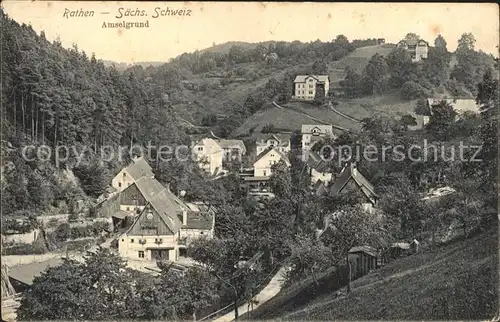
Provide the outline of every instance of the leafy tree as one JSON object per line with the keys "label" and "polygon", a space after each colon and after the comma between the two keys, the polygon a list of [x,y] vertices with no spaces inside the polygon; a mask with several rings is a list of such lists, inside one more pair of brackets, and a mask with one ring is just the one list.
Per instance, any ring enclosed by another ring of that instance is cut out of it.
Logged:
{"label": "leafy tree", "polygon": [[441,48],[447,51],[447,43],[443,36],[440,33],[436,38],[434,42],[434,46],[437,48]]}
{"label": "leafy tree", "polygon": [[344,35],[340,34],[342,35],[337,35],[334,41],[335,44],[341,46],[345,46],[350,43],[349,42],[348,38]]}
{"label": "leafy tree", "polygon": [[348,262],[349,274],[348,291],[350,293],[351,267],[348,260],[348,252],[352,247],[364,245],[372,246],[377,248],[383,246],[382,241],[387,239],[387,235],[382,222],[373,216],[367,216],[365,212],[359,207],[351,207],[347,206],[332,214],[329,219],[328,229],[332,231],[325,239],[325,244],[334,250],[332,256],[338,263],[344,259]]}
{"label": "leafy tree", "polygon": [[272,171],[271,177],[269,181],[269,185],[274,194],[279,198],[286,197],[290,196],[292,188],[292,184],[291,179],[290,172],[285,162],[281,160],[279,163],[275,164],[271,167]]}
{"label": "leafy tree", "polygon": [[415,126],[417,125],[416,118],[411,115],[410,115],[406,114],[408,115],[403,115],[400,120],[400,124],[404,127],[403,128],[405,132],[408,128],[408,127]]}
{"label": "leafy tree", "polygon": [[360,96],[361,92],[362,92],[361,83],[362,80],[360,75],[353,69],[349,66],[345,68],[345,77],[343,81],[341,82],[341,86],[345,87],[345,93],[347,97],[354,98]]}
{"label": "leafy tree", "polygon": [[418,100],[414,110],[416,115],[421,115],[430,116],[430,109],[427,104],[427,101],[423,98],[422,98]]}
{"label": "leafy tree", "polygon": [[232,293],[232,301],[234,305],[235,317],[236,321],[238,318],[238,302],[241,296],[244,292],[245,284],[245,276],[248,271],[247,269],[239,269],[239,264],[241,257],[245,255],[245,251],[249,249],[252,242],[250,239],[243,241],[243,239],[205,239],[201,238],[194,241],[190,246],[188,251],[193,259],[203,264],[214,277],[225,287]]}
{"label": "leafy tree", "polygon": [[314,74],[318,74],[323,75],[328,73],[328,68],[325,61],[321,60],[318,60],[314,62],[312,66],[312,73]]}
{"label": "leafy tree", "polygon": [[411,33],[407,33],[404,39],[407,40],[419,40],[420,38],[420,36],[415,33],[409,32]]}
{"label": "leafy tree", "polygon": [[484,74],[482,82],[478,84],[478,94],[476,100],[481,106],[481,115],[484,122],[480,129],[483,143],[482,148],[481,157],[483,161],[485,177],[489,187],[496,184],[490,179],[496,177],[498,171],[497,167],[498,157],[498,110],[500,105],[499,100],[500,102],[498,91],[498,79],[494,79],[492,75],[492,71],[489,70]]}
{"label": "leafy tree", "polygon": [[363,75],[363,84],[365,92],[369,94],[378,94],[382,93],[385,88],[386,82],[386,77],[388,74],[388,66],[384,58],[380,54],[375,54],[370,60],[365,68]]}
{"label": "leafy tree", "polygon": [[86,193],[94,197],[97,197],[106,191],[106,189],[109,183],[109,174],[107,170],[101,162],[94,160],[89,165],[85,164],[80,165],[74,169],[75,176],[79,178],[82,188]]}
{"label": "leafy tree", "polygon": [[432,114],[427,125],[427,129],[434,134],[437,139],[446,140],[454,135],[454,130],[453,126],[455,123],[455,118],[457,114],[454,110],[452,106],[443,100],[439,103],[432,106]]}

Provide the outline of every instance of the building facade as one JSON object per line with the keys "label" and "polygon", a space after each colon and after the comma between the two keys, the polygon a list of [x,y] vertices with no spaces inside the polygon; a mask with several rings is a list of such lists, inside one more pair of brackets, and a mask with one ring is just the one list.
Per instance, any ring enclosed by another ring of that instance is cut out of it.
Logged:
{"label": "building facade", "polygon": [[111,186],[113,190],[113,194],[121,192],[134,183],[143,177],[155,178],[150,166],[144,158],[141,157],[133,159],[132,164],[122,169],[112,180]]}
{"label": "building facade", "polygon": [[303,155],[307,155],[307,154],[315,143],[321,139],[329,137],[333,139],[336,137],[333,133],[333,125],[313,125],[303,124],[301,129],[302,139],[302,149]]}
{"label": "building facade", "polygon": [[219,143],[215,140],[210,138],[205,138],[192,145],[193,153],[195,157],[199,167],[210,174],[215,175],[219,174],[222,170],[222,164],[224,153],[222,148]]}
{"label": "building facade", "polygon": [[286,166],[290,166],[290,162],[285,154],[278,150],[274,148],[270,147],[257,156],[257,158],[253,165],[254,167],[254,177],[270,177],[272,174],[272,166],[276,164],[281,161],[285,162]]}
{"label": "building facade", "polygon": [[312,101],[316,96],[316,92],[322,88],[325,97],[327,97],[329,90],[330,83],[328,75],[297,75],[294,81],[294,94],[293,98],[300,100]]}
{"label": "building facade", "polygon": [[410,55],[412,62],[418,62],[428,57],[428,44],[425,40],[419,39],[420,40],[412,39],[409,39],[405,40],[401,40],[397,45],[397,47],[406,50]]}
{"label": "building facade", "polygon": [[274,148],[278,151],[285,154],[291,151],[290,135],[281,134],[266,134],[261,136],[257,138],[256,143],[256,155],[260,155],[264,151],[269,148]]}

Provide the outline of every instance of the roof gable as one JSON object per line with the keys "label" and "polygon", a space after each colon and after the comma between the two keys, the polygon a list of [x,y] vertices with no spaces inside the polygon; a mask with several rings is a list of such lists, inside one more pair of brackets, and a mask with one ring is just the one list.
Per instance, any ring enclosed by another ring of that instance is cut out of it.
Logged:
{"label": "roof gable", "polygon": [[327,75],[297,75],[295,79],[294,78],[294,83],[303,83],[307,81],[307,79],[312,78],[316,80],[316,81],[323,82],[329,81],[329,76]]}
{"label": "roof gable", "polygon": [[282,160],[288,165],[290,165],[290,162],[286,154],[285,154],[278,150],[273,147],[268,147],[258,155],[254,163],[254,165],[263,159],[265,159],[268,155],[272,153],[272,152],[280,156],[280,160]]}
{"label": "roof gable", "polygon": [[139,157],[141,158],[134,159],[132,164],[122,170],[125,171],[136,181],[144,177],[153,177],[154,175],[151,167],[143,157]]}
{"label": "roof gable", "polygon": [[355,182],[357,187],[360,188],[364,195],[373,203],[378,197],[375,192],[373,185],[357,170],[354,163],[350,163],[350,164],[346,166],[339,177],[334,183],[330,190],[330,196],[337,196],[345,188],[347,184],[351,179]]}

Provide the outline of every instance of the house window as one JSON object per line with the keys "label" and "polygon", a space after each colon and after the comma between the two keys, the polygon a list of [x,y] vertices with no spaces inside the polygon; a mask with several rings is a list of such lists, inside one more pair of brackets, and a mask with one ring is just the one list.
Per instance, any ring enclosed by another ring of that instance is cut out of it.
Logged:
{"label": "house window", "polygon": [[200,231],[200,235],[203,235],[204,234],[203,230],[201,233]]}
{"label": "house window", "polygon": [[134,239],[132,239],[131,238],[130,243],[134,243]]}
{"label": "house window", "polygon": [[124,177],[126,177],[126,173],[124,171],[123,176]]}
{"label": "house window", "polygon": [[266,170],[263,170],[263,176],[266,176]]}
{"label": "house window", "polygon": [[309,91],[309,94],[313,94],[313,91]]}
{"label": "house window", "polygon": [[203,147],[198,147],[198,151],[203,151]]}
{"label": "house window", "polygon": [[138,257],[140,258],[144,258],[145,256],[144,255],[144,251],[138,251]]}
{"label": "house window", "polygon": [[122,185],[121,181],[120,183],[119,181],[118,186],[121,187]]}
{"label": "house window", "polygon": [[124,242],[124,239],[120,240],[123,242]]}
{"label": "house window", "polygon": [[130,207],[127,207],[126,210],[129,211],[130,211]]}
{"label": "house window", "polygon": [[312,84],[309,84],[309,87],[310,89],[314,87],[313,86]]}

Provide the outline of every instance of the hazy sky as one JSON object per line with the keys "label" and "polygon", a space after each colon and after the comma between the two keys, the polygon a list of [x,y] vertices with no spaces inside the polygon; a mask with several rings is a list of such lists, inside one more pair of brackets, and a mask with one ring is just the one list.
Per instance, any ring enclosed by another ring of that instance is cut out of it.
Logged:
{"label": "hazy sky", "polygon": [[[459,36],[465,32],[472,32],[477,40],[475,48],[498,55],[499,29],[499,8],[496,4],[476,3],[399,3],[269,3],[157,2],[127,2],[21,1],[7,0],[2,2],[5,12],[19,23],[30,23],[37,32],[44,30],[49,41],[59,37],[64,47],[69,47],[74,43],[89,54],[94,52],[98,59],[113,60],[118,62],[165,61],[182,53],[210,47],[214,42],[218,44],[230,41],[256,42],[274,40],[309,42],[316,40],[329,41],[339,34],[344,34],[350,39],[385,38],[387,42],[397,43],[407,32],[414,32],[432,44],[437,34],[441,33],[448,43],[449,50],[454,50]],[[103,22],[148,22],[150,28],[133,28],[127,29],[103,28]],[[155,18],[157,6],[161,10],[191,10],[190,15],[178,16],[162,16]],[[125,13],[126,9],[143,10],[147,16],[115,18],[120,15],[119,8]],[[81,10],[94,11],[93,17],[65,17],[65,11]]]}

